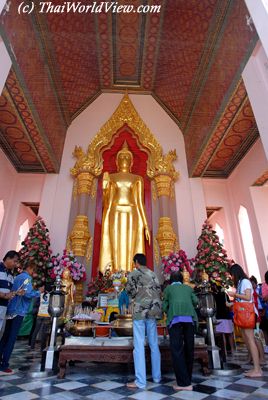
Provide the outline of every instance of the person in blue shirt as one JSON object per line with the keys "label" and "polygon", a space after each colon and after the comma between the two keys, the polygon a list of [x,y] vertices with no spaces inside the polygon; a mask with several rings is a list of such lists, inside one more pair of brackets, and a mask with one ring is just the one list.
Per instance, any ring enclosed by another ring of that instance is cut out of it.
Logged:
{"label": "person in blue shirt", "polygon": [[15,277],[12,290],[16,295],[10,301],[7,308],[7,317],[5,329],[0,344],[0,371],[11,375],[13,372],[9,367],[9,360],[11,356],[22,321],[30,306],[32,298],[37,297],[44,291],[43,287],[38,290],[34,290],[32,284],[32,276],[35,270],[36,266],[34,263],[29,263],[25,265],[22,273]]}
{"label": "person in blue shirt", "polygon": [[0,339],[1,337],[1,333],[5,318],[8,304],[9,300],[13,298],[15,294],[11,290],[14,280],[13,275],[13,271],[17,264],[18,260],[18,253],[13,250],[9,250],[3,258],[3,262],[0,262]]}

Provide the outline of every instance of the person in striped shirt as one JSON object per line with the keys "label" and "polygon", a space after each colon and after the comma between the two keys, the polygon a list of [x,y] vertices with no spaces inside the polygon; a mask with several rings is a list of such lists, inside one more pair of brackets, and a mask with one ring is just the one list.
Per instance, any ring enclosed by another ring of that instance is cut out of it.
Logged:
{"label": "person in striped shirt", "polygon": [[13,270],[16,266],[18,262],[18,253],[13,250],[7,252],[3,259],[3,262],[0,262],[0,338],[1,336],[1,332],[3,327],[6,314],[7,307],[9,300],[15,296],[15,293],[11,291],[13,284],[14,279],[13,276]]}

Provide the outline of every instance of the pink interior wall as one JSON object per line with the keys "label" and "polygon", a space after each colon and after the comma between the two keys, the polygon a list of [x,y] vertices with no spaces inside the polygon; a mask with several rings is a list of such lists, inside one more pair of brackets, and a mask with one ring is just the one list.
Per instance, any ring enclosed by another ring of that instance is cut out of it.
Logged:
{"label": "pink interior wall", "polygon": [[32,222],[32,213],[27,211],[27,214],[21,205],[22,202],[40,202],[45,176],[42,174],[18,174],[13,167],[2,151],[0,149],[0,199],[3,199],[4,203],[5,211],[4,217],[0,233],[0,260],[7,251],[16,247],[18,237],[20,222],[26,214]]}
{"label": "pink interior wall", "polygon": [[219,179],[203,179],[203,186],[204,190],[206,207],[222,207],[223,211],[220,213],[216,213],[212,221],[215,225],[217,221],[217,216],[219,219],[219,224],[223,227],[224,224],[225,245],[228,255],[231,258],[244,265],[244,260],[242,250],[240,246],[240,242],[237,237],[236,233],[237,231],[236,220],[232,219],[233,212],[227,185],[227,180]]}
{"label": "pink interior wall", "polygon": [[214,230],[217,223],[218,224],[224,232],[224,247],[227,251],[228,257],[232,259],[233,257],[234,250],[232,246],[231,245],[230,238],[229,225],[228,227],[227,219],[225,214],[226,212],[224,208],[223,208],[213,214],[209,220],[210,224],[212,225]]}
{"label": "pink interior wall", "polygon": [[268,261],[268,181],[266,185],[259,187],[255,186],[250,188],[251,195],[255,213],[261,238],[263,253]]}
{"label": "pink interior wall", "polygon": [[[20,204],[19,207],[16,221],[14,231],[13,243],[17,243],[19,235],[19,230],[21,225],[28,219],[29,227],[30,228],[34,223],[36,219],[36,216],[30,208],[22,204]],[[26,238],[22,236],[21,241],[22,241]]]}
{"label": "pink interior wall", "polygon": [[[246,263],[243,250],[239,225],[238,220],[238,214],[240,206],[244,206],[247,210],[249,217],[254,243],[257,258],[261,276],[267,271],[267,264],[261,238],[260,231],[255,211],[250,188],[257,178],[261,176],[268,166],[265,154],[261,141],[258,140],[242,161],[238,165],[235,170],[227,180],[204,179],[203,184],[206,201],[206,206],[219,206],[224,208],[225,221],[227,232],[225,232],[226,240],[228,240],[228,249],[233,259],[246,267]],[[267,213],[267,207],[259,211],[263,213]],[[217,223],[217,214],[212,221]]]}

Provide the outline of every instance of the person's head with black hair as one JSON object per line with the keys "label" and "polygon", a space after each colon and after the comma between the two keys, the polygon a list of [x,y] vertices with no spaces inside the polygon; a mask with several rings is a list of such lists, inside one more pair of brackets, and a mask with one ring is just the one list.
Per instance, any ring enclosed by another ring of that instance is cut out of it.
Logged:
{"label": "person's head with black hair", "polygon": [[251,283],[252,283],[253,289],[256,289],[257,285],[258,285],[256,277],[252,275],[249,279],[250,279]]}
{"label": "person's head with black hair", "polygon": [[146,257],[145,255],[141,253],[137,253],[133,258],[133,261],[136,267],[142,266],[146,266],[147,260],[146,261]]}
{"label": "person's head with black hair", "polygon": [[14,250],[9,250],[5,255],[3,259],[3,262],[6,268],[10,270],[15,268],[18,262],[19,258],[19,253]]}
{"label": "person's head with black hair", "polygon": [[182,284],[183,280],[183,276],[181,272],[179,271],[174,271],[173,273],[172,271],[170,278],[170,282],[171,284],[175,282],[181,282]]}
{"label": "person's head with black hair", "polygon": [[268,284],[268,271],[267,271],[264,276],[265,279],[265,283]]}
{"label": "person's head with black hair", "polygon": [[248,277],[240,265],[236,264],[233,264],[230,268],[230,270],[229,271],[232,276],[232,278],[234,282],[234,286],[237,287],[239,281],[243,279],[249,279]]}
{"label": "person's head with black hair", "polygon": [[49,293],[53,290],[53,286],[54,286],[52,282],[45,282],[44,287],[45,292]]}
{"label": "person's head with black hair", "polygon": [[36,265],[34,261],[28,261],[30,262],[25,262],[23,266],[23,271],[26,271],[30,276],[34,276],[33,275],[36,270]]}

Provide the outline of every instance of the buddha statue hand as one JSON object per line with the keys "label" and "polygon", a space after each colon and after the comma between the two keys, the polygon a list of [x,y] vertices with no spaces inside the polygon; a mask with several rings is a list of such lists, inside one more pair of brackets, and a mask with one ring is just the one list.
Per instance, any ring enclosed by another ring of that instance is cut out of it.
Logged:
{"label": "buddha statue hand", "polygon": [[147,239],[149,246],[150,244],[150,232],[148,226],[146,226],[145,229],[145,233],[146,241]]}
{"label": "buddha statue hand", "polygon": [[103,177],[103,188],[104,190],[107,189],[108,185],[110,181],[110,177],[108,172],[104,172]]}

